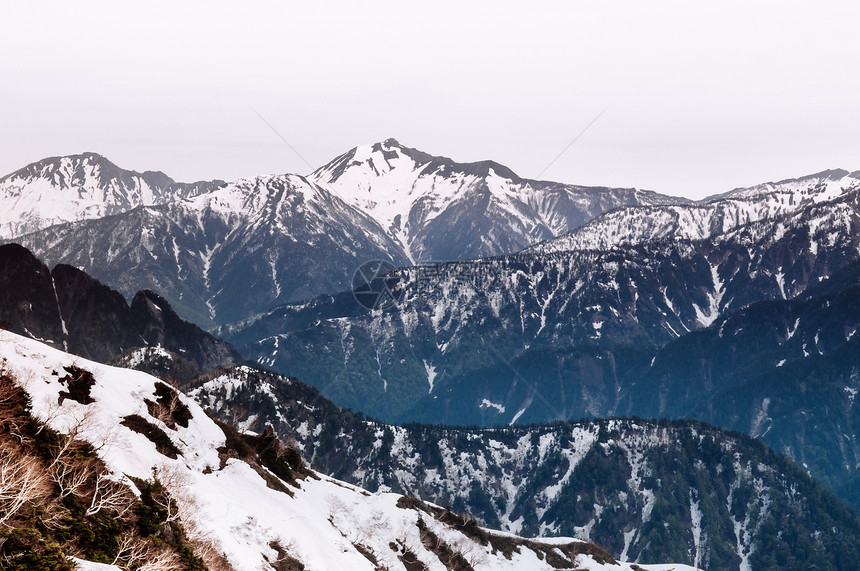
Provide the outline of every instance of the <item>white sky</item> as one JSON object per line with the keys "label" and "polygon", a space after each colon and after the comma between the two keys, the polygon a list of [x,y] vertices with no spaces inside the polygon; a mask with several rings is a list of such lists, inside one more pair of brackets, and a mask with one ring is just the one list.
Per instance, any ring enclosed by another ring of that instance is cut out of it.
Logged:
{"label": "white sky", "polygon": [[310,171],[254,112],[256,108],[315,168],[356,145],[394,137],[406,145],[462,161],[494,159],[526,177],[535,177],[602,109],[609,109],[541,178],[572,183],[647,188],[667,193],[695,197],[832,168],[860,170],[860,2],[613,1],[521,2],[398,2],[146,2],[5,2],[0,10],[0,175],[47,156],[95,150],[129,170],[161,170],[180,181]]}

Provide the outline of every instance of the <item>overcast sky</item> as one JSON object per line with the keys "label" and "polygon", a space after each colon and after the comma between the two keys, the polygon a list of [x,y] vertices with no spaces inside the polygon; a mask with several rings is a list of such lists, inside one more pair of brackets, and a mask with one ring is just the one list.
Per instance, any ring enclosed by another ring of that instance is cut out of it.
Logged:
{"label": "overcast sky", "polygon": [[257,111],[315,168],[355,146],[394,137],[403,144],[460,161],[495,159],[525,177],[536,177],[602,110],[607,110],[540,178],[571,183],[636,187],[695,197],[833,168],[860,169],[860,2],[780,2],[610,1],[579,2],[423,2],[303,2],[145,2],[5,2],[0,15],[0,175],[47,156],[95,150],[128,170],[162,170],[177,180],[230,179],[268,173],[311,171],[257,115]]}

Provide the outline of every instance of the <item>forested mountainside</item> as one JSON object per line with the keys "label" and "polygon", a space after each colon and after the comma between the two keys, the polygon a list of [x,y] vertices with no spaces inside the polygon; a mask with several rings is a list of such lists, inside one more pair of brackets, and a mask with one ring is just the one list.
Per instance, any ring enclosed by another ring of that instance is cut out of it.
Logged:
{"label": "forested mountainside", "polygon": [[[601,250],[534,252],[505,257],[408,269],[397,273],[399,302],[383,310],[365,311],[348,292],[274,310],[265,316],[222,331],[249,358],[318,387],[337,403],[389,421],[487,425],[517,422],[542,422],[592,416],[634,415],[697,418],[755,435],[804,464],[848,500],[856,503],[857,433],[855,331],[859,326],[854,300],[859,282],[860,226],[857,189],[776,218],[748,224],[707,240],[684,242],[665,240]],[[780,379],[806,367],[810,376],[788,381],[805,390],[786,390]],[[751,335],[765,323],[772,324],[765,334]],[[812,317],[831,314],[832,324]],[[770,432],[760,429],[765,421],[775,426]],[[732,335],[726,335],[725,322],[733,326]],[[796,326],[801,336],[789,335]]]}
{"label": "forested mountainside", "polygon": [[[750,224],[708,240],[685,242],[671,240],[600,250],[524,254],[466,262],[413,267],[399,272],[399,303],[382,311],[364,311],[347,293],[280,308],[265,315],[221,330],[244,354],[262,364],[299,377],[316,386],[324,386],[334,401],[391,420],[409,420],[411,404],[423,398],[416,411],[440,405],[445,392],[461,377],[477,370],[526,356],[530,351],[553,349],[592,353],[619,347],[646,354],[687,333],[713,324],[721,315],[757,301],[797,297],[860,257],[858,190],[831,201],[807,207],[784,217]],[[531,416],[523,401],[502,396],[518,377],[511,374],[505,387],[470,402],[470,417],[444,418],[445,422],[474,422],[484,397],[506,408],[505,416],[488,416],[489,422],[506,422],[523,409],[523,420],[549,420],[603,413],[616,402],[600,403],[577,391],[557,405],[559,417],[543,409]]]}
{"label": "forested mountainside", "polygon": [[[312,387],[274,373],[244,366],[205,375],[188,394],[219,417],[253,433],[272,425],[276,433],[294,443],[314,469],[371,489],[412,494],[471,514],[488,525],[523,534],[575,535],[605,546],[616,557],[642,563],[670,560],[710,569],[756,569],[805,568],[816,563],[827,569],[853,565],[858,521],[855,515],[793,462],[750,437],[696,422],[634,419],[583,421],[490,428],[410,424],[394,427],[336,407]],[[817,529],[843,529],[833,540],[824,540]]]}

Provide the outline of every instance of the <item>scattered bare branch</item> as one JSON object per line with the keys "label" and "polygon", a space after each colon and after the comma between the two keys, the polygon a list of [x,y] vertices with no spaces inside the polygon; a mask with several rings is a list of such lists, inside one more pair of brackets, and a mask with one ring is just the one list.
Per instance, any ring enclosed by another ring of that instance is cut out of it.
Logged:
{"label": "scattered bare branch", "polygon": [[46,501],[49,497],[51,490],[50,481],[46,475],[44,466],[37,458],[21,454],[18,450],[3,441],[0,445],[0,524],[4,525],[24,507],[28,504],[35,504]]}
{"label": "scattered bare branch", "polygon": [[50,465],[47,471],[51,478],[58,487],[60,500],[71,495],[74,495],[79,497],[84,495],[86,486],[95,471],[92,461],[86,460],[73,460],[65,458],[59,459]]}
{"label": "scattered bare branch", "polygon": [[101,473],[96,477],[95,486],[90,504],[85,513],[87,516],[94,515],[104,509],[114,511],[120,519],[130,513],[134,505],[134,499],[130,491],[124,484],[111,480],[107,473]]}

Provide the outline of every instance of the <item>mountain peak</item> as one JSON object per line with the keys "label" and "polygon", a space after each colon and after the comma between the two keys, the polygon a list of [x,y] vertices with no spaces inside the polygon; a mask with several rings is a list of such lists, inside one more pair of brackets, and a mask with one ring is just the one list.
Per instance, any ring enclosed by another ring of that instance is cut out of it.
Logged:
{"label": "mountain peak", "polygon": [[506,166],[494,161],[458,162],[445,156],[436,156],[404,145],[393,137],[382,141],[353,148],[312,173],[308,178],[319,185],[330,189],[346,202],[373,218],[404,247],[412,260],[476,258],[517,251],[539,240],[555,236],[578,226],[602,212],[621,205],[678,201],[655,193],[643,194],[631,189],[590,188],[524,179]]}
{"label": "mountain peak", "polygon": [[101,154],[89,151],[78,154],[49,157],[33,163],[0,178],[0,198],[7,207],[0,215],[0,237],[9,238],[20,236],[56,224],[103,217],[124,212],[139,206],[161,204],[181,198],[187,198],[208,192],[221,185],[222,181],[203,181],[192,183],[178,183],[161,171],[138,172],[122,169]]}
{"label": "mountain peak", "polygon": [[795,182],[799,182],[822,179],[823,180],[830,180],[834,181],[842,179],[849,175],[849,171],[839,168],[835,169],[827,169],[823,171],[809,175],[804,176],[794,179],[784,179],[774,184],[783,184]]}
{"label": "mountain peak", "polygon": [[390,160],[402,155],[410,158],[416,166],[420,167],[422,173],[429,173],[438,171],[445,172],[455,172],[478,177],[484,177],[489,176],[491,170],[499,176],[513,180],[521,179],[512,169],[493,160],[484,160],[469,162],[460,162],[444,156],[433,155],[412,147],[405,146],[394,138],[389,138],[384,141],[362,147],[356,147],[356,156],[360,156],[362,150],[369,154],[374,152],[383,153],[386,158]]}
{"label": "mountain peak", "polygon": [[122,170],[102,155],[89,151],[77,154],[47,157],[8,174],[0,178],[0,183],[23,179],[29,179],[40,176],[44,177],[59,171],[64,171],[73,175],[77,174],[83,168],[96,166],[103,170],[116,171]]}
{"label": "mountain peak", "polygon": [[350,171],[375,178],[387,177],[396,170],[398,177],[408,178],[407,172],[412,172],[412,177],[431,176],[437,173],[446,176],[456,173],[478,177],[488,177],[491,171],[501,177],[513,180],[521,180],[519,176],[508,167],[491,160],[484,160],[473,162],[459,162],[447,157],[435,155],[404,145],[394,138],[389,138],[379,142],[358,146],[339,156],[310,175],[311,179],[319,183],[328,184],[335,183],[344,177],[355,178],[359,174],[346,174]]}
{"label": "mountain peak", "polygon": [[850,173],[846,169],[836,168],[798,177],[783,179],[776,182],[766,182],[750,187],[736,188],[727,192],[707,197],[698,202],[702,204],[712,203],[723,200],[748,200],[767,195],[780,194],[799,203],[805,200],[812,200],[818,202],[834,198],[856,187],[857,181],[860,177],[860,171]]}

